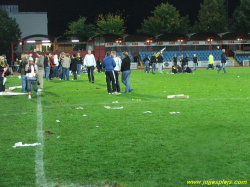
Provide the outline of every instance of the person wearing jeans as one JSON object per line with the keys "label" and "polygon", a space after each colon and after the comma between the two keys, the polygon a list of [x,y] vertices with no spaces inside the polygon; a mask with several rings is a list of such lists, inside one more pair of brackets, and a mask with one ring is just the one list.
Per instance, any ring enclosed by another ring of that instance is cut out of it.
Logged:
{"label": "person wearing jeans", "polygon": [[149,73],[149,65],[150,59],[148,55],[143,59],[144,69],[144,73]]}
{"label": "person wearing jeans", "polygon": [[82,60],[82,56],[81,58],[80,53],[77,53],[76,62],[77,60],[77,72],[78,76],[80,76],[82,71],[81,70],[82,64],[83,64]]}
{"label": "person wearing jeans", "polygon": [[131,61],[130,57],[127,52],[123,52],[123,55],[124,59],[122,61],[121,67],[122,77],[122,81],[125,86],[126,86],[125,91],[125,93],[131,92],[133,90],[131,86],[130,88],[130,77],[131,73],[130,66]]}

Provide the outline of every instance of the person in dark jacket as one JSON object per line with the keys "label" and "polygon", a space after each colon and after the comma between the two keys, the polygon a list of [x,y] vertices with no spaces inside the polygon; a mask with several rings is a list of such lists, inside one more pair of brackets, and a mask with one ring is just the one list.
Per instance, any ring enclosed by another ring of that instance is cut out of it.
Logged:
{"label": "person in dark jacket", "polygon": [[123,52],[123,55],[124,59],[122,61],[121,67],[122,77],[122,81],[125,86],[126,86],[125,91],[125,93],[131,92],[133,90],[131,86],[130,88],[130,77],[131,73],[130,66],[131,61],[130,57],[127,52]]}
{"label": "person in dark jacket", "polygon": [[184,71],[182,72],[187,73],[193,73],[190,67],[187,66],[189,65],[185,65],[184,67]]}
{"label": "person in dark jacket", "polygon": [[184,70],[185,64],[186,66],[186,61],[184,55],[182,53],[180,61],[182,70]]}
{"label": "person in dark jacket", "polygon": [[156,56],[155,55],[157,54],[153,53],[153,55],[152,55],[150,60],[152,68],[152,74],[155,74],[156,64]]}
{"label": "person in dark jacket", "polygon": [[46,52],[46,56],[44,58],[44,69],[46,81],[49,81],[50,69],[50,59],[49,55],[51,54],[47,53]]}
{"label": "person in dark jacket", "polygon": [[98,72],[99,74],[101,71],[101,65],[102,67],[99,56],[97,61],[96,61]]}
{"label": "person in dark jacket", "polygon": [[177,64],[178,58],[176,53],[173,58],[173,64],[176,68],[177,66]]}
{"label": "person in dark jacket", "polygon": [[222,65],[218,71],[218,74],[223,68],[224,73],[228,73],[227,72],[225,68],[226,58],[225,49],[222,49],[221,59],[221,63]]}
{"label": "person in dark jacket", "polygon": [[[115,76],[114,69],[116,66],[116,64],[114,60],[110,55],[111,55],[111,51],[110,53],[108,50],[106,58],[103,61],[102,65],[105,69],[106,80],[108,93],[111,94],[117,94],[116,89],[116,80]],[[111,86],[110,84],[112,81],[112,89],[111,91]]]}
{"label": "person in dark jacket", "polygon": [[72,56],[71,61],[70,68],[74,76],[73,80],[77,80],[77,76],[76,72],[78,69],[77,68],[78,66],[76,54],[73,54],[73,58]]}

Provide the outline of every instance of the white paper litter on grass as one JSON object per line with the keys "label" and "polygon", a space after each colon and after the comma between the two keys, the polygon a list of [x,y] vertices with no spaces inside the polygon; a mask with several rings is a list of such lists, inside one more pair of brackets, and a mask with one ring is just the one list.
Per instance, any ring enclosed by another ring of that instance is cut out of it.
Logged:
{"label": "white paper litter on grass", "polygon": [[60,122],[60,120],[56,120],[56,122]]}
{"label": "white paper litter on grass", "polygon": [[24,95],[28,93],[23,93],[9,92],[0,92],[0,95],[8,95],[6,96],[10,95],[14,95],[12,96],[19,95]]}
{"label": "white paper litter on grass", "polygon": [[18,142],[17,144],[16,142],[14,146],[12,146],[13,148],[20,147],[25,147],[34,146],[41,145],[41,143],[25,144],[22,144],[22,142]]}
{"label": "white paper litter on grass", "polygon": [[75,109],[83,109],[83,107],[78,107]]}
{"label": "white paper litter on grass", "polygon": [[123,107],[116,107],[104,106],[104,108],[109,109],[123,109]]}
{"label": "white paper litter on grass", "polygon": [[113,101],[115,102],[111,102],[114,103],[118,103],[118,101]]}
{"label": "white paper litter on grass", "polygon": [[189,98],[189,96],[188,95],[180,94],[178,95],[168,95],[167,98]]}
{"label": "white paper litter on grass", "polygon": [[145,113],[153,113],[150,111],[145,111],[147,112],[142,112]]}
{"label": "white paper litter on grass", "polygon": [[99,126],[95,126],[98,128],[99,128]]}
{"label": "white paper litter on grass", "polygon": [[180,114],[180,112],[168,112],[171,114]]}
{"label": "white paper litter on grass", "polygon": [[13,90],[17,88],[22,88],[22,86],[16,86],[14,87],[9,87],[10,90]]}
{"label": "white paper litter on grass", "polygon": [[86,113],[85,115],[84,113],[83,117],[87,117]]}

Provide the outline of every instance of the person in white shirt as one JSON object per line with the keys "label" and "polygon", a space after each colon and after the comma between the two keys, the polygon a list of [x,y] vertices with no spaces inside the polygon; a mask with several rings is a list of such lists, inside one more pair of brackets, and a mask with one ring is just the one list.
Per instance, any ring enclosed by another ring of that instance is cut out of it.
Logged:
{"label": "person in white shirt", "polygon": [[116,51],[111,51],[111,56],[113,57],[116,64],[116,68],[115,66],[114,70],[116,81],[116,92],[120,92],[120,89],[119,76],[121,69],[121,58],[116,55]]}
{"label": "person in white shirt", "polygon": [[88,50],[88,55],[87,53],[84,59],[84,65],[86,65],[88,74],[88,78],[90,83],[94,83],[94,69],[96,66],[96,62],[95,58],[93,54],[91,54],[91,50]]}
{"label": "person in white shirt", "polygon": [[55,70],[54,75],[57,79],[59,77],[58,74],[58,68],[59,64],[58,55],[56,54],[55,53],[54,58]]}

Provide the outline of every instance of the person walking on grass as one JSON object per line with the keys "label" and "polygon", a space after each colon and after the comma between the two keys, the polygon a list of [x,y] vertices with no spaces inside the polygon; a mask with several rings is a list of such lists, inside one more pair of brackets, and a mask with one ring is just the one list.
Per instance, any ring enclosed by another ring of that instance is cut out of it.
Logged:
{"label": "person walking on grass", "polygon": [[227,73],[226,68],[225,70],[226,58],[225,49],[222,49],[221,59],[221,63],[222,65],[218,71],[218,74],[223,68],[224,73]]}
{"label": "person walking on grass", "polygon": [[89,83],[94,83],[94,69],[96,66],[96,62],[95,58],[93,54],[91,54],[91,50],[88,50],[88,55],[87,53],[84,59],[84,65],[86,65],[88,74]]}
{"label": "person walking on grass", "polygon": [[37,82],[36,71],[34,62],[32,57],[30,57],[29,56],[28,63],[25,68],[27,79],[27,87],[28,95],[28,99],[31,99],[31,85],[32,85],[34,90],[36,93],[36,95],[38,95],[37,90],[38,92],[37,86]]}
{"label": "person walking on grass", "polygon": [[122,81],[125,86],[126,86],[125,91],[125,93],[131,92],[133,90],[131,86],[130,88],[130,78],[131,72],[130,67],[131,59],[128,53],[127,52],[123,52],[123,55],[124,59],[122,61],[121,67],[122,77]]}
{"label": "person walking on grass", "polygon": [[[116,93],[116,80],[114,71],[114,67],[116,67],[116,64],[114,60],[110,55],[111,55],[111,51],[110,53],[108,50],[106,58],[103,60],[103,64],[102,65],[105,69],[106,80],[108,93],[111,94]],[[112,90],[111,87],[110,82],[111,84],[112,82]]]}
{"label": "person walking on grass", "polygon": [[45,56],[41,55],[41,51],[37,51],[36,54],[38,58],[37,59],[36,66],[37,64],[38,72],[38,79],[39,87],[38,91],[42,91],[43,89],[43,83],[44,67],[44,57]]}

